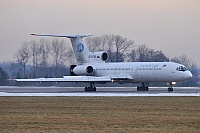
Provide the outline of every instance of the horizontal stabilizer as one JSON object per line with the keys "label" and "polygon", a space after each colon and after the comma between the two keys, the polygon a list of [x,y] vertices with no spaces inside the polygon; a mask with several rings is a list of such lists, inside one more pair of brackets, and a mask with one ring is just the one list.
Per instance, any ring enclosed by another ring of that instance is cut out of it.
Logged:
{"label": "horizontal stabilizer", "polygon": [[31,34],[29,35],[38,36],[45,36],[58,37],[64,37],[71,38],[75,38],[82,37],[80,38],[92,36],[91,34],[77,34],[67,35],[63,35],[49,34]]}

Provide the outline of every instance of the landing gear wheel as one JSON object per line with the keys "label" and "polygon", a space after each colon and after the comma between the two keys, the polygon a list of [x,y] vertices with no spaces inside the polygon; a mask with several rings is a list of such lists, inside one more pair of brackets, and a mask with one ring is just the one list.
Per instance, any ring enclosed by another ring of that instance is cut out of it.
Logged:
{"label": "landing gear wheel", "polygon": [[171,87],[169,87],[168,90],[168,92],[173,92],[173,88]]}
{"label": "landing gear wheel", "polygon": [[137,89],[137,91],[148,91],[149,90],[148,86],[145,86],[141,85],[143,86],[138,86]]}
{"label": "landing gear wheel", "polygon": [[148,91],[149,89],[147,85],[145,88],[145,91]]}
{"label": "landing gear wheel", "polygon": [[85,87],[84,91],[85,89],[85,92],[96,92],[96,87],[94,85],[95,83],[94,82],[90,82],[90,87]]}
{"label": "landing gear wheel", "polygon": [[84,91],[85,89],[85,92],[87,92],[89,91],[89,87],[85,87]]}
{"label": "landing gear wheel", "polygon": [[137,91],[140,91],[139,86],[137,87]]}

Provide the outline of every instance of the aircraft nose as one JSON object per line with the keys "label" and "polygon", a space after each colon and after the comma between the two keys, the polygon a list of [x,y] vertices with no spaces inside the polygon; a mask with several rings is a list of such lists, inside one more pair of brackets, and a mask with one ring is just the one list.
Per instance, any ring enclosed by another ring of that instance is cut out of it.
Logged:
{"label": "aircraft nose", "polygon": [[186,75],[185,73],[185,78],[188,79],[192,78],[193,75],[192,74],[190,71],[187,71]]}
{"label": "aircraft nose", "polygon": [[191,72],[190,71],[188,75],[190,79],[191,78],[193,77],[193,76]]}

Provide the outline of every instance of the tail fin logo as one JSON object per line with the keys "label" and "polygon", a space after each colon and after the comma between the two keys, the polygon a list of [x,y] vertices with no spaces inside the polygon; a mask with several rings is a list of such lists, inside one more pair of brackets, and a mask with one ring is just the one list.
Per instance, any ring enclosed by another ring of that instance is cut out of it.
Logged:
{"label": "tail fin logo", "polygon": [[80,42],[77,46],[77,52],[83,52],[84,48],[84,45],[81,43]]}

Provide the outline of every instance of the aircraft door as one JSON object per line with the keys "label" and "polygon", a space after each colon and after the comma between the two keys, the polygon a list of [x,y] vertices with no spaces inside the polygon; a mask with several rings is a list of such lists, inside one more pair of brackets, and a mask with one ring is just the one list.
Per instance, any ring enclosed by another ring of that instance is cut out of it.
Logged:
{"label": "aircraft door", "polygon": [[152,68],[152,74],[155,75],[155,68]]}
{"label": "aircraft door", "polygon": [[138,76],[138,66],[135,70],[135,75]]}

